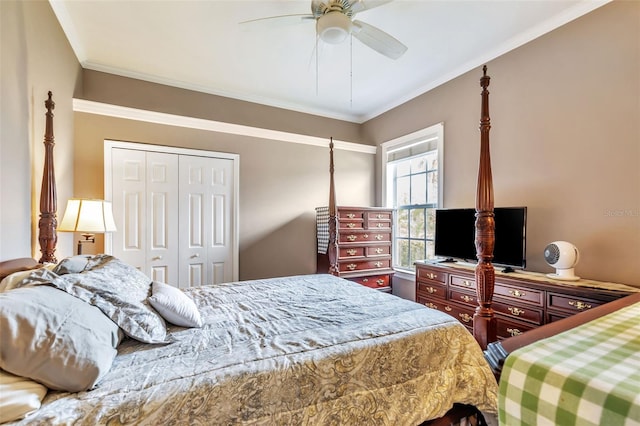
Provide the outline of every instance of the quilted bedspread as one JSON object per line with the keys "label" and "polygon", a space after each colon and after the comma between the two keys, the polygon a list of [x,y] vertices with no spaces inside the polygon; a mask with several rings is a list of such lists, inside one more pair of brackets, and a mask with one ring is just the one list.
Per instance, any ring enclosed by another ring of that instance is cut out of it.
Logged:
{"label": "quilted bedspread", "polygon": [[169,327],[170,344],[145,344],[127,338],[118,348],[118,354],[111,369],[93,390],[79,393],[49,392],[39,410],[21,423],[32,425],[68,424],[81,425],[110,424],[189,425],[246,424],[269,425],[311,424],[324,425],[413,425],[442,415],[456,402],[472,404],[487,412],[496,413],[497,385],[479,347],[469,332],[455,319],[438,311],[328,275],[299,276],[239,282],[187,289],[186,293],[195,300],[205,322],[203,329]]}

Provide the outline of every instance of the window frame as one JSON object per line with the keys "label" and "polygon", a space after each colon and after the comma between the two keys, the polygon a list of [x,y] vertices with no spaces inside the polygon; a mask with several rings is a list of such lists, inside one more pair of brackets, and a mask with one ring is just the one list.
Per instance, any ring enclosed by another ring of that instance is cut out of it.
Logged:
{"label": "window frame", "polygon": [[[381,169],[381,176],[382,204],[387,207],[394,208],[394,201],[393,180],[387,176],[387,165],[389,162],[389,154],[420,144],[436,141],[436,145],[438,162],[437,176],[438,182],[438,199],[436,208],[442,208],[444,197],[444,123],[441,122],[428,127],[383,143],[381,145],[380,165]],[[415,274],[415,268],[409,269],[395,265],[391,265],[396,271],[403,272],[410,274]],[[397,258],[396,248],[397,246],[395,233],[394,232],[392,246],[394,263]],[[395,224],[396,218],[393,219]]]}

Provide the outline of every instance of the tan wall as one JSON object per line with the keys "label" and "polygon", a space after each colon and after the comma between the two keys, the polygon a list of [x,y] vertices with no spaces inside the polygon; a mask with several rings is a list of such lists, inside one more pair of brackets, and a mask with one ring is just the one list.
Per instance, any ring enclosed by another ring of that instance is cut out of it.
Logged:
{"label": "tan wall", "polygon": [[85,69],[84,73],[82,93],[77,94],[78,98],[110,104],[130,107],[144,110],[160,112],[223,122],[326,138],[332,137],[350,142],[365,143],[360,134],[361,129],[358,124],[237,100],[163,85]]}
{"label": "tan wall", "polygon": [[[75,195],[86,197],[103,197],[103,140],[108,139],[240,154],[240,237],[240,279],[247,279],[310,273],[315,272],[315,207],[327,204],[329,191],[328,148],[169,126],[76,112],[75,141]],[[341,150],[335,150],[336,168],[335,175],[338,203],[371,206],[374,199],[374,155]]]}
{"label": "tan wall", "polygon": [[[40,188],[44,149],[43,145],[47,92],[52,91],[56,106],[54,111],[55,159],[58,199],[66,199],[72,196],[73,176],[71,163],[73,155],[73,124],[72,101],[74,90],[81,80],[81,68],[47,1],[16,1],[4,0],[0,2],[1,31],[0,44],[1,64],[0,175],[0,260],[16,257],[40,257],[36,226],[38,221]],[[72,235],[59,233],[58,257],[71,253]]]}
{"label": "tan wall", "polygon": [[[542,250],[548,242],[562,238],[576,243],[583,255],[576,272],[586,277],[640,285],[640,156],[640,2],[615,1],[488,64],[491,82],[492,148],[497,205],[527,205],[529,209],[528,270],[551,271],[542,260]],[[113,119],[78,113],[72,114],[71,97],[82,78],[78,63],[46,1],[15,2],[2,0],[2,102],[0,242],[0,258],[31,254],[31,245],[23,243],[38,220],[25,217],[36,214],[39,189],[46,91],[53,90],[56,103],[56,167],[59,198],[102,195],[102,140],[114,139],[236,152],[241,155],[241,276],[245,278],[310,271],[314,245],[312,208],[322,200],[326,189],[326,149]],[[477,164],[480,69],[474,70],[362,125],[310,116],[87,71],[84,84],[74,96],[98,101],[324,137],[331,137],[375,145],[441,121],[445,122],[445,207],[473,205]],[[341,151],[337,157],[338,202],[345,204],[374,204],[373,156]],[[72,253],[73,242],[69,235],[60,234],[59,252]]]}
{"label": "tan wall", "polygon": [[[528,205],[527,270],[553,272],[544,261],[542,251],[548,243],[557,240],[571,241],[580,249],[582,257],[575,273],[588,278],[615,281],[640,286],[640,87],[640,2],[616,1],[488,63],[488,73],[492,78],[490,86],[491,138],[495,202],[497,206]],[[442,121],[445,127],[444,207],[473,207],[479,150],[480,79],[482,71],[478,68],[364,124],[362,137],[380,143]]]}

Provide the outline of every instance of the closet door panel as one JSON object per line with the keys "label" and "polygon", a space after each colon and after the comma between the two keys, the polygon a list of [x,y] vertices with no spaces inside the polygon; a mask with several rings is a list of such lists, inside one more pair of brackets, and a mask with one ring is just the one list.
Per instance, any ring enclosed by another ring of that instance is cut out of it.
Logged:
{"label": "closet door panel", "polygon": [[146,252],[145,229],[144,222],[146,218],[145,210],[146,206],[146,157],[145,152],[122,149],[112,149],[112,164],[113,212],[118,232],[113,233],[113,255],[132,265],[146,273]]}
{"label": "closet door panel", "polygon": [[211,225],[211,235],[208,252],[210,263],[211,280],[215,283],[228,281],[232,279],[234,266],[233,261],[233,244],[231,231],[234,225],[233,217],[234,175],[233,161],[225,159],[212,159],[207,166],[207,176],[210,180],[210,186],[211,214],[208,219]]}
{"label": "closet door panel", "polygon": [[176,155],[164,153],[148,152],[146,158],[147,173],[146,180],[147,201],[146,216],[148,246],[146,263],[148,274],[153,280],[159,281],[178,286],[178,213],[175,207],[178,202],[178,159]]}
{"label": "closet door panel", "polygon": [[[233,276],[233,264],[232,247],[229,241],[227,228],[230,224],[231,206],[228,201],[232,192],[233,180],[229,175],[233,173],[233,161],[225,159],[180,155],[180,216],[189,219],[180,221],[180,285],[192,286],[230,281]],[[199,274],[194,273],[194,268],[197,264]]]}

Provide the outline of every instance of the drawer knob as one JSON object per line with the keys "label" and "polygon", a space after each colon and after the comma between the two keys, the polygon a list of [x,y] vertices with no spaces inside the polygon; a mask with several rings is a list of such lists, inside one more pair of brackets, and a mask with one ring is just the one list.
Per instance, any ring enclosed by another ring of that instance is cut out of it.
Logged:
{"label": "drawer knob", "polygon": [[376,248],[375,250],[376,254],[380,254],[383,253],[384,249],[380,248]]}
{"label": "drawer knob", "polygon": [[460,299],[468,303],[474,300],[474,298],[470,296],[466,295],[462,295],[461,294]]}
{"label": "drawer knob", "polygon": [[363,283],[367,283],[368,282],[368,278],[363,278],[362,281]]}
{"label": "drawer knob", "polygon": [[378,234],[373,237],[377,240],[379,240],[379,241],[383,239],[385,237],[382,235]]}
{"label": "drawer knob", "polygon": [[357,268],[357,264],[349,264],[345,266],[347,267],[346,268],[352,271],[356,269]]}
{"label": "drawer knob", "polygon": [[355,235],[348,235],[346,238],[347,240],[352,242],[356,240],[357,238],[357,236]]}
{"label": "drawer knob", "polygon": [[377,214],[377,219],[383,219],[384,217],[384,215],[382,214]]}
{"label": "drawer knob", "polygon": [[469,287],[473,285],[473,283],[472,282],[467,280],[463,280],[462,283],[463,286]]}
{"label": "drawer knob", "polygon": [[386,226],[382,223],[377,223],[377,227],[380,228],[382,228]]}
{"label": "drawer knob", "polygon": [[466,323],[470,322],[472,320],[472,316],[466,313],[460,313],[459,315],[460,319]]}
{"label": "drawer knob", "polygon": [[354,223],[347,223],[346,226],[348,228],[355,228],[356,226],[356,224]]}
{"label": "drawer knob", "polygon": [[520,315],[525,313],[525,311],[516,307],[508,307],[508,311],[513,315],[516,316],[520,316]]}
{"label": "drawer knob", "polygon": [[425,307],[426,306],[433,309],[437,309],[437,305],[434,304],[430,302],[426,302],[428,303],[425,303]]}
{"label": "drawer knob", "polygon": [[427,287],[427,289],[426,289],[428,293],[433,294],[437,292],[437,289],[436,289],[432,287]]}
{"label": "drawer knob", "polygon": [[384,285],[385,284],[385,280],[383,279],[380,279],[376,280],[377,285],[380,286]]}
{"label": "drawer knob", "polygon": [[450,312],[452,311],[452,308],[451,307],[447,305],[447,306],[444,307],[445,311]]}
{"label": "drawer knob", "polygon": [[346,214],[346,217],[350,219],[351,219],[355,218],[355,214],[353,213],[350,213]]}
{"label": "drawer knob", "polygon": [[569,305],[574,307],[578,310],[582,310],[589,309],[593,306],[592,305],[579,301],[569,301],[568,303]]}
{"label": "drawer knob", "polygon": [[381,262],[374,262],[374,266],[377,268],[381,268],[383,265],[383,263]]}
{"label": "drawer knob", "polygon": [[512,337],[515,336],[522,334],[522,333],[519,329],[515,328],[507,328],[507,331]]}
{"label": "drawer knob", "polygon": [[354,249],[349,249],[346,251],[348,255],[352,256],[356,255],[357,251]]}
{"label": "drawer knob", "polygon": [[526,295],[526,293],[522,291],[518,290],[509,290],[509,292],[512,296],[517,297],[522,297]]}
{"label": "drawer knob", "polygon": [[437,274],[433,273],[428,273],[426,276],[428,277],[426,278],[433,279],[437,278]]}

